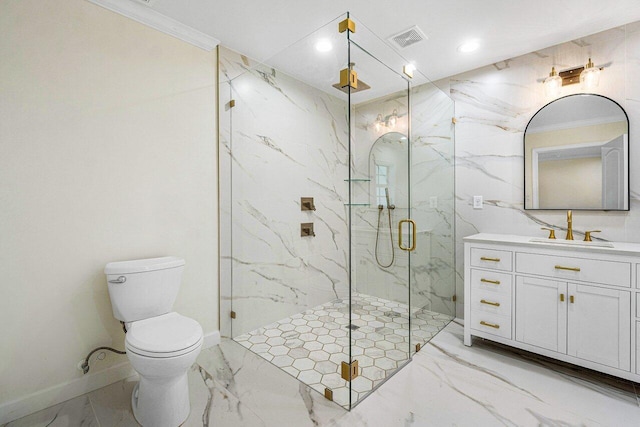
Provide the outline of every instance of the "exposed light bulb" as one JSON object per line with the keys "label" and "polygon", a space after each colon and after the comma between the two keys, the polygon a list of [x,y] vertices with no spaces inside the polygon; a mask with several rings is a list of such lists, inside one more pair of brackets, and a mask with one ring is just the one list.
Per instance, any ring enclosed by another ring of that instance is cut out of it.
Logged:
{"label": "exposed light bulb", "polygon": [[599,85],[600,69],[593,64],[593,63],[590,57],[589,60],[584,69],[580,75],[581,88],[584,90],[589,90],[594,88]]}
{"label": "exposed light bulb", "polygon": [[315,47],[318,52],[327,52],[332,50],[333,46],[330,40],[328,39],[320,39],[316,42]]}
{"label": "exposed light bulb", "polygon": [[374,123],[374,125],[376,132],[379,132],[382,126],[383,122],[382,115],[380,114],[379,113]]}
{"label": "exposed light bulb", "polygon": [[398,118],[396,109],[394,109],[392,113],[388,118],[387,121],[388,127],[393,128],[394,128],[397,122],[397,118]]}
{"label": "exposed light bulb", "polygon": [[551,72],[544,82],[545,93],[548,98],[555,98],[560,94],[560,90],[562,86],[562,78],[558,74],[553,66]]}

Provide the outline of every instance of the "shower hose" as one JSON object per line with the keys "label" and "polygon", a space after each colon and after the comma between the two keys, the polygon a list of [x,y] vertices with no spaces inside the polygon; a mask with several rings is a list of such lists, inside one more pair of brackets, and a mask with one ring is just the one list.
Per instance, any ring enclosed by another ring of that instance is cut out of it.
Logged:
{"label": "shower hose", "polygon": [[375,255],[376,261],[381,267],[386,268],[390,267],[394,263],[395,257],[395,252],[394,248],[393,239],[391,219],[391,211],[393,207],[387,207],[388,215],[389,230],[390,236],[390,240],[392,252],[392,257],[390,263],[386,265],[382,264],[379,259],[378,250],[378,244],[380,231],[381,219],[382,212],[384,208],[383,205],[378,205],[378,222],[376,235],[375,250]]}

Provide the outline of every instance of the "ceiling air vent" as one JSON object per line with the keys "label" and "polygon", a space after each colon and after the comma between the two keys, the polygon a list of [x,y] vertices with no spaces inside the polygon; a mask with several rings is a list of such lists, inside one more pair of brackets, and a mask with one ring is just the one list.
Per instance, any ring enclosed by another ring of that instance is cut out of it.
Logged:
{"label": "ceiling air vent", "polygon": [[417,25],[410,28],[392,36],[387,39],[398,47],[402,49],[406,48],[427,38],[420,28]]}

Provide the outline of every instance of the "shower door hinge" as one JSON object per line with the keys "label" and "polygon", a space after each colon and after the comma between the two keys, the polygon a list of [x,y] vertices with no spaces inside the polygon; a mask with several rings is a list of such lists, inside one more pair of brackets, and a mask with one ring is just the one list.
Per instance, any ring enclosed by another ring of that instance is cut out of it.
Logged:
{"label": "shower door hinge", "polygon": [[457,295],[454,294],[452,297],[452,301],[455,302],[457,301]]}
{"label": "shower door hinge", "polygon": [[235,311],[231,311],[230,313],[230,317],[233,319],[237,318],[236,317],[236,313]]}
{"label": "shower door hinge", "polygon": [[455,125],[457,122],[456,118],[454,117],[452,117],[451,122],[453,122],[451,123]]}
{"label": "shower door hinge", "polygon": [[236,103],[234,99],[231,99],[228,103],[228,109],[234,108],[235,107],[235,103]]}
{"label": "shower door hinge", "polygon": [[343,362],[341,364],[341,376],[344,380],[349,381],[358,377],[359,373],[358,365],[358,361],[354,359],[351,363]]}
{"label": "shower door hinge", "polygon": [[345,19],[339,23],[339,33],[342,33],[349,29],[349,32],[354,33],[356,32],[356,25],[354,21],[349,18]]}
{"label": "shower door hinge", "polygon": [[333,401],[333,390],[327,387],[325,387],[324,393],[324,397],[328,400]]}
{"label": "shower door hinge", "polygon": [[340,80],[339,86],[342,88],[349,86],[354,89],[357,89],[358,81],[357,72],[350,67],[344,69],[340,71]]}
{"label": "shower door hinge", "polygon": [[418,343],[415,345],[415,349],[416,353],[420,351],[422,346],[420,345],[422,344]]}

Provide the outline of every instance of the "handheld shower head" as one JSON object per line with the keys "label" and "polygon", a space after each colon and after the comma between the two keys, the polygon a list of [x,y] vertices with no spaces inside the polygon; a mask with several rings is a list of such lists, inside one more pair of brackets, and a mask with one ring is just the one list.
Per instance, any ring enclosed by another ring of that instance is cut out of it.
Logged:
{"label": "handheld shower head", "polygon": [[387,208],[389,208],[391,204],[390,203],[389,191],[388,187],[385,187],[385,192]]}

